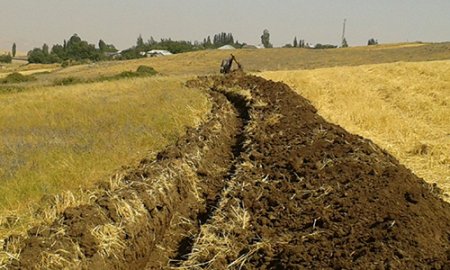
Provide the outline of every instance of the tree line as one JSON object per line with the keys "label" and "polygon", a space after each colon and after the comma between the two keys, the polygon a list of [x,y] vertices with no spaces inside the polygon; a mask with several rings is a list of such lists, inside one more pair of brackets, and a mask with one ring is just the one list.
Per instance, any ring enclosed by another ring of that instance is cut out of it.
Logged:
{"label": "tree line", "polygon": [[135,58],[144,57],[147,51],[156,50],[165,50],[169,51],[174,54],[208,49],[215,49],[225,45],[231,45],[237,48],[241,48],[244,44],[239,43],[234,37],[232,33],[220,32],[222,33],[215,34],[212,39],[211,36],[204,38],[202,42],[195,41],[195,42],[180,40],[173,40],[170,38],[164,38],[159,41],[157,41],[152,37],[145,42],[141,35],[139,35],[134,46],[121,52],[121,56],[118,58],[125,59],[131,59]]}
{"label": "tree line", "polygon": [[[232,33],[221,32],[214,35],[205,37],[202,42],[197,41],[173,40],[170,38],[164,38],[157,41],[151,36],[146,42],[140,34],[135,45],[119,53],[114,45],[105,43],[101,38],[97,46],[88,43],[76,34],[72,35],[68,40],[64,40],[62,44],[55,44],[50,48],[47,44],[43,44],[41,48],[35,48],[27,53],[29,63],[42,63],[46,64],[53,63],[61,63],[64,65],[68,65],[72,63],[94,62],[113,59],[133,59],[147,56],[146,52],[153,50],[167,50],[174,54],[192,51],[211,49],[215,49],[226,45],[230,45],[236,48],[243,48],[247,43],[241,43],[235,39]],[[339,46],[328,44],[317,44],[313,47],[303,39],[299,39],[295,36],[292,44],[286,44],[283,48],[306,48],[323,49],[336,48]],[[261,44],[266,48],[272,48],[273,46],[270,41],[270,35],[269,30],[265,29],[261,36]],[[14,43],[10,54],[0,55],[0,62],[10,63],[16,54],[16,44]],[[372,38],[368,40],[368,45],[377,45],[378,41]],[[348,47],[346,39],[340,47]]]}
{"label": "tree line", "polygon": [[67,64],[71,62],[95,61],[99,61],[108,59],[108,53],[115,52],[118,50],[111,44],[106,44],[103,40],[99,40],[98,47],[93,44],[89,44],[86,40],[82,40],[76,33],[70,37],[68,41],[64,40],[62,44],[54,44],[51,49],[46,43],[40,48],[35,48],[28,52],[28,61],[31,63],[42,63],[46,64],[53,63],[60,63]]}

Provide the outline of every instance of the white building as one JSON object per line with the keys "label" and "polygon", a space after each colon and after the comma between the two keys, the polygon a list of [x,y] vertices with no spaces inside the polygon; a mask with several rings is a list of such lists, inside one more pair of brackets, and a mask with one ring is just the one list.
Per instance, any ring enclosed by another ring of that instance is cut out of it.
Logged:
{"label": "white building", "polygon": [[235,48],[233,46],[229,45],[224,45],[224,46],[217,48],[220,50],[234,50]]}
{"label": "white building", "polygon": [[148,57],[152,57],[165,56],[172,55],[172,53],[170,51],[166,50],[153,50],[146,52],[146,56]]}

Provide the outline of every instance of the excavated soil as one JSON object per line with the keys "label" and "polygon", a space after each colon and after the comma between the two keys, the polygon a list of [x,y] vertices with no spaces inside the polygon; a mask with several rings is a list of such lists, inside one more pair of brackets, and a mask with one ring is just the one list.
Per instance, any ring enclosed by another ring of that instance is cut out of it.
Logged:
{"label": "excavated soil", "polygon": [[[236,73],[227,76],[202,78],[188,84],[194,87],[208,88],[214,105],[209,120],[199,128],[188,130],[187,135],[176,144],[159,153],[156,160],[143,160],[138,168],[130,169],[120,181],[120,188],[107,183],[101,185],[95,200],[90,204],[67,209],[52,225],[31,229],[25,239],[12,237],[5,244],[4,250],[8,250],[8,243],[21,242],[21,257],[10,264],[10,269],[167,269],[450,269],[450,205],[439,198],[430,186],[369,140],[349,133],[340,127],[326,122],[308,101],[295,93],[287,85]],[[112,234],[120,244],[115,245],[105,237],[100,239],[95,232],[107,225],[115,226],[120,233]]]}

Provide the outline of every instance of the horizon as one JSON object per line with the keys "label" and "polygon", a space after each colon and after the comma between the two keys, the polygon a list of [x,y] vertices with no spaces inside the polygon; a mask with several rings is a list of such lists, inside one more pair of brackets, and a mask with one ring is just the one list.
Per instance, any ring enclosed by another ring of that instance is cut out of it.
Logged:
{"label": "horizon", "polygon": [[431,3],[423,0],[402,0],[392,1],[382,0],[375,3],[355,0],[339,1],[324,0],[314,2],[302,0],[286,0],[282,3],[271,0],[261,0],[257,2],[231,0],[226,2],[214,0],[195,0],[187,1],[165,0],[134,0],[127,2],[100,0],[81,0],[74,2],[63,2],[59,0],[43,0],[38,2],[27,0],[17,0],[3,4],[0,23],[3,27],[0,39],[0,49],[9,51],[15,42],[18,52],[26,52],[45,43],[50,46],[62,43],[76,33],[83,39],[97,46],[100,39],[115,46],[120,50],[132,47],[140,34],[146,42],[152,36],[156,41],[166,37],[173,40],[200,41],[221,32],[232,33],[235,39],[242,43],[257,45],[261,43],[260,37],[264,29],[268,29],[271,35],[270,40],[274,47],[280,47],[293,41],[295,37],[311,44],[327,44],[340,45],[344,19],[347,20],[345,37],[350,47],[367,45],[367,41],[372,38],[378,40],[380,44],[410,42],[445,42],[450,40],[450,16],[447,15],[450,10],[450,2],[436,1]]}

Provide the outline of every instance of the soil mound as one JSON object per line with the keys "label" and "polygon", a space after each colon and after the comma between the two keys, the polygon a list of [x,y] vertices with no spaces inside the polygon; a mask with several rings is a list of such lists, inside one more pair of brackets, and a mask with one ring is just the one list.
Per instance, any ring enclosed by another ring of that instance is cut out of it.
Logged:
{"label": "soil mound", "polygon": [[194,87],[209,88],[214,104],[210,119],[198,129],[192,129],[175,145],[158,154],[157,160],[143,160],[138,168],[130,170],[115,183],[105,183],[96,194],[91,204],[66,209],[52,225],[31,229],[25,239],[12,237],[5,242],[4,251],[21,249],[19,260],[12,260],[9,268],[16,269],[315,269],[450,269],[450,206],[433,193],[430,186],[369,140],[349,133],[340,127],[326,122],[309,102],[295,93],[285,84],[268,81],[258,77],[236,73],[225,76],[201,78],[188,84]]}
{"label": "soil mound", "polygon": [[236,184],[227,191],[216,215],[230,217],[240,209],[240,217],[233,220],[240,226],[228,227],[223,224],[234,219],[213,218],[197,241],[196,252],[183,266],[190,267],[197,265],[212,269],[224,269],[228,267],[247,269],[430,269],[450,269],[450,206],[431,192],[430,186],[369,140],[350,134],[338,126],[328,123],[316,113],[315,109],[308,101],[294,93],[287,85],[266,80],[256,77],[235,75],[225,78],[217,78],[213,88],[223,91],[238,87],[251,90],[251,100],[248,105],[251,120],[245,132],[247,143],[241,157],[242,161],[233,180]]}

